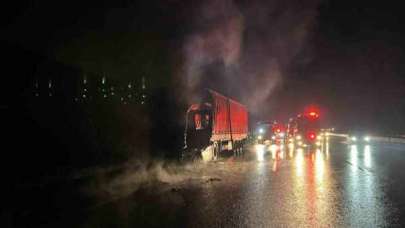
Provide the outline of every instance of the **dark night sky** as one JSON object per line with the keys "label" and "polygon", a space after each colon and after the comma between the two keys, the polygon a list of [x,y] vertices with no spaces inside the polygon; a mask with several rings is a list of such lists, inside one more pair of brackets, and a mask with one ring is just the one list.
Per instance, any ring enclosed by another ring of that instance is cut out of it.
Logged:
{"label": "dark night sky", "polygon": [[405,103],[401,99],[405,95],[404,56],[404,18],[400,4],[388,1],[287,1],[260,1],[256,0],[222,1],[193,1],[167,0],[131,1],[103,1],[27,1],[2,8],[4,40],[44,54],[63,62],[80,66],[90,71],[103,71],[114,77],[128,78],[146,75],[157,84],[184,86],[186,91],[205,86],[217,89],[245,102],[254,114],[264,119],[278,118],[284,120],[310,103],[320,104],[326,115],[325,120],[332,125],[344,128],[348,126],[364,127],[372,129],[395,128],[395,132],[404,132]]}

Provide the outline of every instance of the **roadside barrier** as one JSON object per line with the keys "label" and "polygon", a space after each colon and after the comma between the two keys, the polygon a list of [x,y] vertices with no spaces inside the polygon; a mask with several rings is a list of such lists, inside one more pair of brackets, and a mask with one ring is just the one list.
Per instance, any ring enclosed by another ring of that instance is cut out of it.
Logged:
{"label": "roadside barrier", "polygon": [[[395,143],[404,143],[405,145],[405,138],[395,137],[387,137],[373,136],[369,136],[371,142],[372,141],[378,142]],[[347,134],[333,133],[329,133],[329,136],[340,137],[347,138],[350,136]]]}
{"label": "roadside barrier", "polygon": [[389,137],[383,137],[373,136],[369,138],[371,139],[370,140],[379,142],[396,143],[405,143],[405,138]]}

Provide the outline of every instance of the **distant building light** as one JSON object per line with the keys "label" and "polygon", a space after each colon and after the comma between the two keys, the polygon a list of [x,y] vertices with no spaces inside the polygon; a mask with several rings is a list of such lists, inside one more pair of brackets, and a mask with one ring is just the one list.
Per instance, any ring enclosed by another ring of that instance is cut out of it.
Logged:
{"label": "distant building light", "polygon": [[114,91],[114,87],[111,87],[111,91]]}
{"label": "distant building light", "polygon": [[132,98],[132,95],[130,94],[129,93],[128,98]]}
{"label": "distant building light", "polygon": [[142,89],[146,89],[145,80],[144,76],[143,78],[142,76]]}
{"label": "distant building light", "polygon": [[86,95],[84,94],[81,96],[84,98],[86,98]]}
{"label": "distant building light", "polygon": [[102,78],[102,84],[105,84],[106,79],[104,75]]}
{"label": "distant building light", "polygon": [[52,80],[49,80],[48,84],[48,88],[51,88],[52,86]]}
{"label": "distant building light", "polygon": [[107,98],[107,95],[105,94],[102,96],[105,98]]}
{"label": "distant building light", "polygon": [[121,101],[125,100],[123,99],[125,98],[121,97]]}
{"label": "distant building light", "polygon": [[129,89],[133,88],[132,87],[131,83],[129,83],[128,86]]}
{"label": "distant building light", "polygon": [[113,92],[111,92],[112,97],[114,95],[116,94]]}

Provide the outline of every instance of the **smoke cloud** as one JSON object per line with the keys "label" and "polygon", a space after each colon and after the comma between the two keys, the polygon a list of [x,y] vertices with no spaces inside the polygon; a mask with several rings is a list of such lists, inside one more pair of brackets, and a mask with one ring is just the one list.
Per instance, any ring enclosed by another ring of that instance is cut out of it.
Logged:
{"label": "smoke cloud", "polygon": [[250,112],[257,114],[268,112],[262,107],[273,108],[268,105],[272,95],[293,70],[298,57],[300,63],[310,61],[308,49],[308,41],[316,24],[319,1],[306,1],[304,5],[301,1],[260,1],[256,0],[243,2],[238,2],[230,0],[219,1],[215,0],[208,0],[201,3],[191,17],[190,24],[191,31],[187,36],[183,45],[184,64],[182,74],[190,101],[196,98],[189,94],[194,94],[204,88],[212,88],[240,100],[248,106]]}
{"label": "smoke cloud", "polygon": [[[169,191],[175,191],[186,186],[196,185],[200,186],[215,181],[222,180],[218,176],[218,170],[224,168],[215,163],[193,162],[182,164],[171,162],[166,162],[161,160],[139,161],[133,160],[123,165],[100,168],[93,168],[77,174],[75,178],[87,178],[91,177],[92,181],[84,186],[83,190],[90,195],[99,197],[102,203],[130,196],[140,190],[153,189],[154,193],[166,193]],[[232,168],[240,170],[242,168],[232,165]],[[229,167],[224,169],[229,170]]]}

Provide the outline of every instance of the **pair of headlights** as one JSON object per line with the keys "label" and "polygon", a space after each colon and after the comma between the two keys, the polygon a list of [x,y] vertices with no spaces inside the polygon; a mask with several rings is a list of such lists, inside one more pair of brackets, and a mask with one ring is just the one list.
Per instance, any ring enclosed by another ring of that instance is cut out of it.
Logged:
{"label": "pair of headlights", "polygon": [[[369,136],[365,136],[364,138],[363,136],[363,140],[367,142],[371,141],[370,140],[370,137]],[[353,136],[350,138],[351,141],[356,142],[358,140],[357,137]]]}

